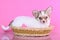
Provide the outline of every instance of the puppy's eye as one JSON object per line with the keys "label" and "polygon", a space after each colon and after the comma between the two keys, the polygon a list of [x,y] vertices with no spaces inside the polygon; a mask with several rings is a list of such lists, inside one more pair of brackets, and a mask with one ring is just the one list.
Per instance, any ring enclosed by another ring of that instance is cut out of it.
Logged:
{"label": "puppy's eye", "polygon": [[46,20],[48,17],[45,17]]}
{"label": "puppy's eye", "polygon": [[40,20],[43,20],[41,19],[43,18],[39,17]]}

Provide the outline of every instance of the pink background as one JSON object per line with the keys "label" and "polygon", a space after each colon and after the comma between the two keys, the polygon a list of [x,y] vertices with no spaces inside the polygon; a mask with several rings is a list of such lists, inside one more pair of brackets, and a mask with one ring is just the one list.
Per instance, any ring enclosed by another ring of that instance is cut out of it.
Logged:
{"label": "pink background", "polygon": [[0,0],[0,26],[3,25],[7,26],[10,22],[12,20],[17,16],[23,16],[21,15],[26,16],[32,16],[32,10],[36,9],[37,10],[41,10],[45,9],[50,6],[54,7],[53,8],[53,10],[51,16],[51,24],[55,26],[54,31],[53,32],[55,33],[51,33],[53,34],[51,35],[56,34],[55,37],[56,35],[58,40],[60,37],[60,24],[59,26],[60,22],[60,0]]}

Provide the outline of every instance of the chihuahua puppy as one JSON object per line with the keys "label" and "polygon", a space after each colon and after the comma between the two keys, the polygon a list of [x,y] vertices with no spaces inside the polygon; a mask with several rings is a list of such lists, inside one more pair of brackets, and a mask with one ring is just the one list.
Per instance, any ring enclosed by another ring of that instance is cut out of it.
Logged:
{"label": "chihuahua puppy", "polygon": [[52,7],[49,7],[45,10],[38,11],[36,10],[32,11],[32,13],[34,17],[23,16],[19,16],[14,19],[10,24],[11,25],[15,27],[19,27],[18,28],[22,26],[22,24],[24,24],[28,27],[26,28],[42,28],[49,27],[50,23],[50,14],[52,10]]}

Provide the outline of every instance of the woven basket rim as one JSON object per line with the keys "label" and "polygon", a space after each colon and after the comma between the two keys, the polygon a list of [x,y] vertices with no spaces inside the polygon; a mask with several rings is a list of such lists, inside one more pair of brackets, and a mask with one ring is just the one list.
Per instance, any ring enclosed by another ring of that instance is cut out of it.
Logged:
{"label": "woven basket rim", "polygon": [[52,28],[52,26],[51,26],[44,28],[24,28],[20,27],[20,28],[14,26],[10,26],[13,28],[11,29],[16,29],[20,30],[18,29],[27,30],[51,30]]}

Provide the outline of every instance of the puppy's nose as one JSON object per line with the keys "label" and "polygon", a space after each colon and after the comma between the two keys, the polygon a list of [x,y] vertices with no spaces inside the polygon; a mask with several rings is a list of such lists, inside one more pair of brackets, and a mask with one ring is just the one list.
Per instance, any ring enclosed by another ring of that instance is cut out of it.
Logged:
{"label": "puppy's nose", "polygon": [[45,21],[42,22],[45,23]]}

